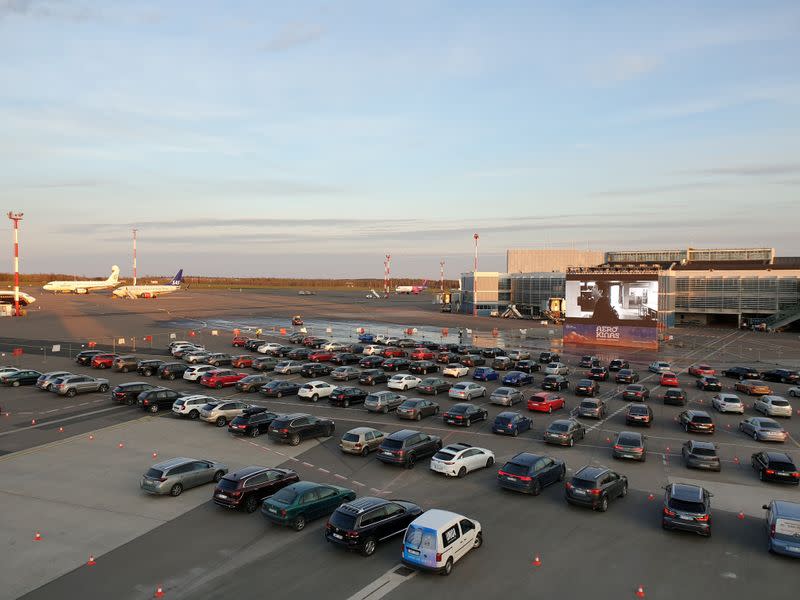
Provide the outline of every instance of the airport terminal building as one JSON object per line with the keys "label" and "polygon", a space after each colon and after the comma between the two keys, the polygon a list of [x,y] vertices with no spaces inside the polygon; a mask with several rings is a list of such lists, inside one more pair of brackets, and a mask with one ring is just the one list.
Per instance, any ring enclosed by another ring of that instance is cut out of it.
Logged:
{"label": "airport terminal building", "polygon": [[[658,320],[668,327],[677,324],[724,324],[732,326],[763,322],[772,327],[782,327],[800,319],[800,257],[777,257],[774,248],[743,248],[703,249],[689,248],[684,249],[650,250],[596,251],[516,249],[507,251],[507,273],[465,273],[461,275],[462,297],[461,312],[471,314],[476,307],[479,315],[501,314],[512,306],[525,317],[534,318],[542,316],[549,298],[566,298],[567,271],[583,268],[599,267],[622,270],[639,267],[658,269]],[[537,270],[523,271],[529,266]]]}

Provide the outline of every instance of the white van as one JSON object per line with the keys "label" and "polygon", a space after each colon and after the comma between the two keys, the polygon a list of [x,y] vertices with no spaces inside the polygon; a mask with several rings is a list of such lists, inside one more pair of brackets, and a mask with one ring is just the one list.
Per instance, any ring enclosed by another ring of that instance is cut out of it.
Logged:
{"label": "white van", "polygon": [[409,567],[448,575],[452,572],[453,565],[471,550],[482,546],[482,532],[480,523],[474,520],[452,512],[438,509],[431,509],[422,514],[408,526],[403,544],[402,562]]}

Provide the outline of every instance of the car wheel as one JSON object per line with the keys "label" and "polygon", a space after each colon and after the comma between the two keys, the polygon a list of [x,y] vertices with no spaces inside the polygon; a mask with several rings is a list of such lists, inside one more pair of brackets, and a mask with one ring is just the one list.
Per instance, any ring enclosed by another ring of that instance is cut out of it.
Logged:
{"label": "car wheel", "polygon": [[574,445],[574,437],[570,437],[569,442],[569,447],[573,447]]}
{"label": "car wheel", "polygon": [[415,420],[420,421],[422,417],[421,413],[417,413],[415,417]]}
{"label": "car wheel", "polygon": [[254,438],[259,436],[260,432],[257,426],[250,431],[250,437],[254,437]]}
{"label": "car wheel", "polygon": [[159,409],[159,408],[157,404],[154,404],[150,406],[149,411],[152,413],[157,413]]}
{"label": "car wheel", "polygon": [[620,494],[620,497],[624,497],[627,495],[628,491],[628,485],[626,484],[624,484],[622,490]]}
{"label": "car wheel", "polygon": [[226,425],[227,421],[226,417],[221,416],[216,419],[215,423],[217,427],[222,427]]}
{"label": "car wheel", "polygon": [[168,379],[171,380],[175,380],[176,378],[175,374],[169,374]]}
{"label": "car wheel", "polygon": [[134,406],[132,405],[136,404],[136,399],[134,398],[127,398],[126,400],[126,404],[129,406]]}
{"label": "car wheel", "polygon": [[388,407],[384,407],[381,412],[384,414],[388,414],[389,410]]}
{"label": "car wheel", "polygon": [[276,397],[278,398],[282,398],[282,392],[278,391],[280,392],[277,392]]}
{"label": "car wheel", "polygon": [[766,480],[765,479],[765,477],[764,470],[760,469],[759,470],[759,479],[762,481]]}
{"label": "car wheel", "polygon": [[195,409],[196,410],[191,410],[188,415],[191,420],[195,420],[199,418],[199,412]]}
{"label": "car wheel", "polygon": [[298,446],[300,442],[300,438],[298,434],[293,434],[290,438],[290,445],[293,446]]}
{"label": "car wheel", "polygon": [[362,555],[367,557],[372,555],[375,551],[376,547],[376,542],[374,538],[368,538],[364,543],[362,550]]}
{"label": "car wheel", "polygon": [[14,380],[12,384],[13,387],[18,387],[20,386],[20,382],[18,380]]}
{"label": "car wheel", "polygon": [[[109,388],[109,386],[105,384],[103,384],[98,387],[98,391],[102,393],[107,392]],[[15,382],[16,385],[19,385],[19,382]]]}
{"label": "car wheel", "polygon": [[318,402],[319,397],[318,394],[313,394],[311,398],[312,402]]}
{"label": "car wheel", "polygon": [[144,370],[143,371],[143,375],[146,376],[152,376],[153,372],[151,369],[146,369]]}
{"label": "car wheel", "polygon": [[482,544],[482,534],[480,531],[476,536],[473,543],[473,549],[481,548]]}
{"label": "car wheel", "polygon": [[541,485],[538,479],[534,479],[533,484],[531,490],[531,494],[534,496],[538,496],[541,492]]}
{"label": "car wheel", "polygon": [[790,396],[795,397],[797,396],[797,392],[793,391],[795,390],[790,390],[789,393]]}
{"label": "car wheel", "polygon": [[468,419],[466,423],[466,427],[470,428],[472,423],[471,419]]}
{"label": "car wheel", "polygon": [[758,434],[755,430],[752,435],[753,439],[756,441],[758,441]]}
{"label": "car wheel", "polygon": [[548,414],[552,414],[552,406],[548,406]]}
{"label": "car wheel", "polygon": [[223,385],[221,382],[217,382],[215,386],[217,390],[218,389],[222,389]]}
{"label": "car wheel", "polygon": [[517,437],[519,433],[518,429],[515,428],[512,432],[512,436],[515,437]]}
{"label": "car wheel", "polygon": [[67,397],[74,397],[77,393],[75,389],[73,388],[72,388],[67,391]]}
{"label": "car wheel", "polygon": [[441,573],[444,576],[448,576],[451,574],[453,566],[453,559],[449,557]]}
{"label": "car wheel", "polygon": [[295,519],[292,524],[292,526],[296,531],[300,531],[304,529],[306,525],[306,518],[302,515],[298,515]]}
{"label": "car wheel", "polygon": [[494,463],[494,458],[492,457],[487,458],[486,467],[487,468],[491,467]]}
{"label": "car wheel", "polygon": [[213,480],[214,483],[218,483],[223,477],[224,476],[224,472],[220,470],[219,470],[214,473]]}
{"label": "car wheel", "polygon": [[405,466],[408,469],[413,469],[416,461],[415,456],[412,454],[407,458]]}
{"label": "car wheel", "polygon": [[365,457],[368,456],[369,452],[370,451],[368,446],[366,446],[362,449],[361,454],[361,456]]}
{"label": "car wheel", "polygon": [[606,512],[608,508],[608,500],[607,496],[603,496],[601,499],[598,509],[601,512]]}
{"label": "car wheel", "polygon": [[562,468],[559,475],[559,481],[563,481],[565,479],[566,469],[567,468],[563,467]]}
{"label": "car wheel", "polygon": [[177,483],[172,486],[170,490],[170,495],[174,497],[175,497],[179,496],[182,492],[183,490],[183,486],[179,483]]}
{"label": "car wheel", "polygon": [[459,470],[457,474],[458,479],[459,478],[462,478],[466,476],[467,472],[466,468],[462,466]]}

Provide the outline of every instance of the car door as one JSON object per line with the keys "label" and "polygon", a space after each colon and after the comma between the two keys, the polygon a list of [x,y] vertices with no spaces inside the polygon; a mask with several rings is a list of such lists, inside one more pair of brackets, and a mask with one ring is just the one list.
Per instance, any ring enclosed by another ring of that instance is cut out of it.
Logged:
{"label": "car door", "polygon": [[293,421],[290,427],[290,431],[296,433],[301,439],[305,439],[309,437],[313,436],[313,428],[308,418],[309,417],[299,417]]}
{"label": "car door", "polygon": [[405,508],[398,504],[394,503],[390,503],[384,506],[385,512],[385,518],[382,524],[383,533],[381,538],[384,539],[396,535],[405,530],[410,522],[409,515]]}
{"label": "car door", "polygon": [[485,454],[482,450],[473,448],[466,451],[465,455],[468,461],[468,470],[471,471],[479,469],[485,466],[487,458]]}
{"label": "car door", "polygon": [[462,519],[458,524],[460,531],[460,536],[455,542],[457,559],[461,558],[472,548],[476,532],[474,523],[467,519]]}
{"label": "car door", "polygon": [[185,490],[193,487],[193,468],[192,463],[186,463],[172,468],[169,472],[168,478],[175,480],[170,482],[170,485],[174,485],[174,483],[180,483]]}
{"label": "car door", "polygon": [[617,497],[621,491],[622,481],[619,475],[614,472],[608,472],[604,477],[603,487],[606,491],[609,499],[613,499]]}
{"label": "car door", "polygon": [[213,478],[213,473],[212,464],[205,461],[195,461],[192,465],[193,485],[196,486],[205,484],[211,482]]}
{"label": "car door", "polygon": [[298,502],[297,513],[298,514],[302,513],[308,521],[309,520],[319,517],[321,513],[321,509],[319,499],[319,488],[313,488],[303,493]]}
{"label": "car door", "polygon": [[542,486],[549,485],[553,483],[557,480],[558,476],[554,461],[549,458],[545,457],[540,459],[535,463],[535,467],[540,474],[540,482]]}
{"label": "car door", "polygon": [[327,486],[319,489],[320,516],[331,514],[341,503],[342,499],[339,495],[336,489]]}

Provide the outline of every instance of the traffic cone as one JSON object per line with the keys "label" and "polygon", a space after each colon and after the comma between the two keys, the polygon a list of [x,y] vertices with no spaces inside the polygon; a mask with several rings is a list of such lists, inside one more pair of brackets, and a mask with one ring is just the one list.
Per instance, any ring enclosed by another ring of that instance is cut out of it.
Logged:
{"label": "traffic cone", "polygon": [[154,451],[152,454],[152,458],[156,458],[157,456],[157,452]]}
{"label": "traffic cone", "polygon": [[671,451],[670,447],[666,447],[666,453],[670,453],[670,449]]}
{"label": "traffic cone", "polygon": [[606,440],[607,443],[611,443],[611,441],[612,441],[610,437],[607,437]]}
{"label": "traffic cone", "polygon": [[87,562],[87,566],[94,566],[97,564],[93,555],[90,555],[88,560]]}
{"label": "traffic cone", "polygon": [[533,558],[532,565],[536,567],[542,566],[541,565],[542,563],[540,559],[539,555],[535,555],[534,560]]}
{"label": "traffic cone", "polygon": [[62,433],[64,432],[64,429],[62,425],[60,428],[59,426],[59,432]]}
{"label": "traffic cone", "polygon": [[94,436],[91,434],[90,433],[89,438],[90,442],[92,440],[94,440]]}
{"label": "traffic cone", "polygon": [[34,537],[34,541],[41,541],[42,539],[42,537],[40,531],[36,531]]}
{"label": "traffic cone", "polygon": [[645,593],[643,588],[644,587],[640,585],[637,589],[635,594],[637,598],[643,598],[645,597]]}
{"label": "traffic cone", "polygon": [[733,458],[733,462],[738,465],[740,464],[740,460],[738,456],[736,456]]}
{"label": "traffic cone", "polygon": [[739,520],[743,520],[745,519],[745,515],[743,511],[740,511],[737,516]]}
{"label": "traffic cone", "polygon": [[156,592],[155,590],[154,597],[157,598],[161,598],[164,596],[164,592],[161,586],[158,586]]}
{"label": "traffic cone", "polygon": [[36,425],[36,420],[34,419],[31,420],[31,424],[32,426]]}
{"label": "traffic cone", "polygon": [[651,501],[653,501],[655,498],[654,494],[652,493],[651,492],[648,496],[648,500]]}
{"label": "traffic cone", "polygon": [[118,448],[124,448],[124,444],[125,443],[121,442],[118,444]]}

